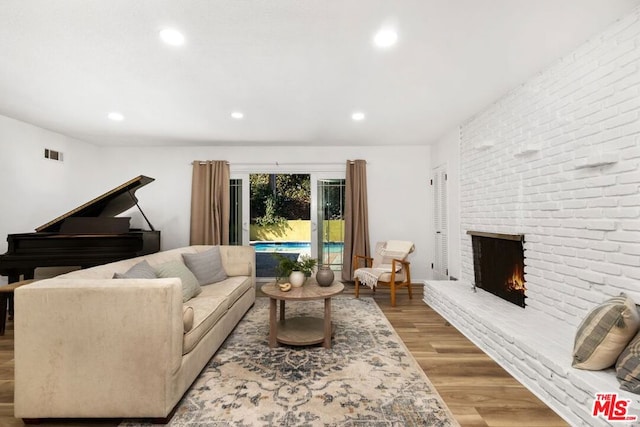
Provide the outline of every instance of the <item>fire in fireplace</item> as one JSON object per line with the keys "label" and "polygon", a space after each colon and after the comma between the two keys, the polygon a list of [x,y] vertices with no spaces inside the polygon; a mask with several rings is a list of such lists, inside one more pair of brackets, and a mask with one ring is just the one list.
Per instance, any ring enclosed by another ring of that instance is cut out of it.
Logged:
{"label": "fire in fireplace", "polygon": [[511,235],[471,231],[466,232],[472,236],[475,284],[476,286],[519,306],[525,308],[526,290],[524,275],[524,250],[523,245],[524,235]]}

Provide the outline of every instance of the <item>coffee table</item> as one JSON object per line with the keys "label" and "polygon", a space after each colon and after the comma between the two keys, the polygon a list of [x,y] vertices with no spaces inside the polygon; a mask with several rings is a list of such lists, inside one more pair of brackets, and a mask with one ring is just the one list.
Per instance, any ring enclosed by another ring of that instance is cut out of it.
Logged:
{"label": "coffee table", "polygon": [[[280,291],[275,281],[264,285],[261,289],[270,299],[269,323],[270,322],[269,347],[277,347],[279,343],[291,345],[309,345],[323,343],[324,348],[331,348],[331,337],[333,333],[333,326],[331,322],[331,298],[344,290],[344,284],[334,281],[331,286],[323,287],[319,286],[314,278],[308,278],[304,285],[286,292]],[[307,301],[324,299],[324,318],[308,317],[299,317],[285,318],[285,301]],[[277,301],[280,301],[280,315],[278,321],[277,314]]]}

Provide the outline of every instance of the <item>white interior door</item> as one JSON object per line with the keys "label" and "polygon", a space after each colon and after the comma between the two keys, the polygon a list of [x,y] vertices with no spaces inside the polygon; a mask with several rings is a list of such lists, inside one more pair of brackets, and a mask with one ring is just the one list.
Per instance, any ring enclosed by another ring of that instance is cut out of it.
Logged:
{"label": "white interior door", "polygon": [[434,217],[435,243],[433,271],[435,279],[448,279],[448,214],[447,191],[447,178],[446,167],[443,165],[434,169],[432,184],[434,197]]}

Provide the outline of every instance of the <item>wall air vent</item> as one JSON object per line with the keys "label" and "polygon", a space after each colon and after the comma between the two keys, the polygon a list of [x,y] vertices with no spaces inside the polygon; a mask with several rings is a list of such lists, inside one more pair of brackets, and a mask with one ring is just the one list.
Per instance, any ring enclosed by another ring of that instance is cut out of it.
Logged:
{"label": "wall air vent", "polygon": [[62,162],[63,160],[63,153],[58,151],[49,149],[45,149],[44,152],[44,156],[45,158]]}

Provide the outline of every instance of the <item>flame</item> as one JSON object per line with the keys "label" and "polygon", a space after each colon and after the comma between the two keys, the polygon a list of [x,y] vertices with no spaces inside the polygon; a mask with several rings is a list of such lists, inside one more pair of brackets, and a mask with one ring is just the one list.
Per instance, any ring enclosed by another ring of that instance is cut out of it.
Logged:
{"label": "flame", "polygon": [[521,266],[517,263],[514,267],[511,277],[507,279],[507,289],[511,291],[520,291],[524,292],[527,288],[525,287],[524,276]]}

